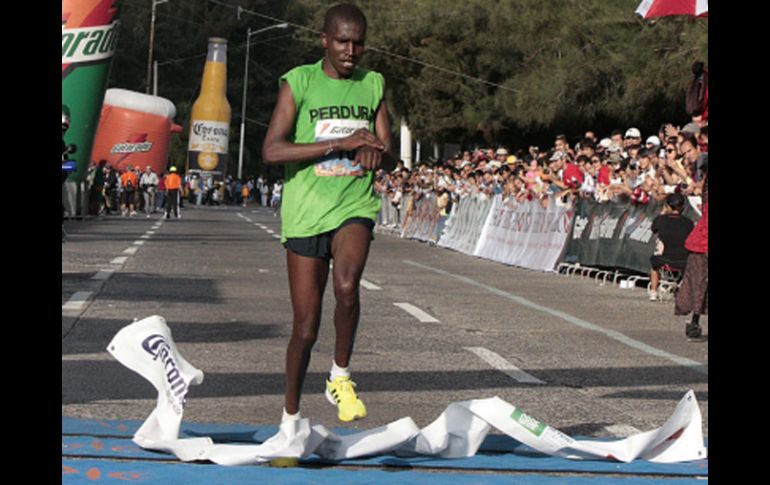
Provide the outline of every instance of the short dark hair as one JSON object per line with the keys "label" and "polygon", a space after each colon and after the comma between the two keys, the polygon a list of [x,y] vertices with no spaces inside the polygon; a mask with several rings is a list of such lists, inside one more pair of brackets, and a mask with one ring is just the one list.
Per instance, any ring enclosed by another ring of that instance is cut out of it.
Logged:
{"label": "short dark hair", "polygon": [[328,9],[325,16],[323,31],[325,33],[330,34],[332,26],[336,21],[345,21],[357,23],[362,26],[365,34],[367,27],[367,21],[363,12],[355,5],[347,3],[343,3],[334,6]]}
{"label": "short dark hair", "polygon": [[666,199],[666,204],[673,209],[679,212],[683,210],[685,204],[685,200],[684,196],[680,193],[675,192],[668,195]]}
{"label": "short dark hair", "polygon": [[690,133],[680,133],[683,137],[682,144],[686,142],[690,143],[694,148],[698,148],[698,146],[697,141],[694,135]]}

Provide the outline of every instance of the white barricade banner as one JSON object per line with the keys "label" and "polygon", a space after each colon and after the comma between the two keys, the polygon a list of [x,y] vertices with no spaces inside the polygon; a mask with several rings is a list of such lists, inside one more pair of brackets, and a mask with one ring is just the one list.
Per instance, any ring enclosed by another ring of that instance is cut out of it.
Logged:
{"label": "white barricade banner", "polygon": [[164,317],[152,316],[126,326],[116,334],[107,349],[117,360],[152,383],[158,391],[157,406],[134,436],[133,441],[142,448],[169,453],[183,461],[206,460],[223,465],[246,465],[263,463],[276,458],[317,456],[336,461],[389,453],[404,456],[422,455],[449,458],[474,456],[491,428],[499,430],[530,448],[546,454],[572,459],[597,459],[627,462],[639,459],[662,463],[669,463],[704,459],[707,455],[702,434],[702,417],[693,392],[686,393],[667,422],[659,428],[615,441],[596,441],[576,440],[526,414],[516,407],[496,397],[451,403],[435,421],[421,430],[409,416],[381,427],[348,435],[340,436],[320,424],[315,424],[304,418],[281,423],[277,433],[260,445],[216,444],[208,437],[178,439],[183,409],[190,385],[201,384],[204,373],[189,363],[179,354]]}
{"label": "white barricade banner", "polygon": [[503,200],[502,195],[496,195],[480,235],[474,254],[480,257],[525,268],[544,271],[553,271],[564,249],[571,229],[574,212],[571,207],[560,204],[552,197],[545,208],[537,200],[518,202],[510,198]]}
{"label": "white barricade banner", "polygon": [[426,242],[436,243],[440,235],[444,225],[445,218],[441,216],[436,197],[434,193],[427,193],[418,198],[411,195],[413,209],[404,222],[401,234],[402,238],[414,239]]}
{"label": "white barricade banner", "polygon": [[484,195],[480,194],[464,197],[453,208],[452,212],[447,220],[437,245],[467,254],[474,254],[483,227],[492,205],[492,200]]}

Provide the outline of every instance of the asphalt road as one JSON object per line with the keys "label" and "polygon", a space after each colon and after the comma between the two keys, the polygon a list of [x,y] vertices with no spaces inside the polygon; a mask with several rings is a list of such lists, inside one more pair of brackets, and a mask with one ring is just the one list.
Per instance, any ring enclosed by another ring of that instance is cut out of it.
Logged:
{"label": "asphalt road", "polygon": [[[645,291],[598,285],[592,280],[520,269],[380,233],[373,243],[361,290],[362,316],[352,362],[353,376],[370,414],[365,420],[345,425],[336,420],[336,411],[323,397],[324,379],[330,368],[333,348],[333,291],[327,287],[320,335],[313,354],[302,402],[302,415],[332,427],[372,428],[410,415],[420,427],[429,424],[453,401],[497,396],[569,435],[611,437],[652,429],[664,423],[686,391],[693,388],[703,415],[704,436],[708,436],[708,343],[689,343],[684,336],[684,318],[673,316],[673,302],[648,302]],[[107,217],[103,219],[65,223],[69,237],[62,250],[62,416],[107,419],[145,419],[155,406],[157,394],[149,383],[111,358],[105,348],[117,331],[134,320],[160,314],[167,320],[181,355],[206,374],[202,385],[190,388],[184,418],[186,422],[278,424],[282,409],[284,355],[292,320],[286,272],[285,251],[277,238],[281,220],[258,206],[201,208],[185,206],[182,219]],[[422,321],[407,310],[415,307],[437,321]],[[701,319],[707,335],[708,319]]]}

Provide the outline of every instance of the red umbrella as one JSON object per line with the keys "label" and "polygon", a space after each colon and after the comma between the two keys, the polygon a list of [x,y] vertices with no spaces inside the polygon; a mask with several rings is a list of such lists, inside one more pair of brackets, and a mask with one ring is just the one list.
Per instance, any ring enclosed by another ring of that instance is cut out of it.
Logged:
{"label": "red umbrella", "polygon": [[687,15],[699,17],[708,17],[708,0],[643,0],[638,7],[635,12],[646,19],[666,16]]}

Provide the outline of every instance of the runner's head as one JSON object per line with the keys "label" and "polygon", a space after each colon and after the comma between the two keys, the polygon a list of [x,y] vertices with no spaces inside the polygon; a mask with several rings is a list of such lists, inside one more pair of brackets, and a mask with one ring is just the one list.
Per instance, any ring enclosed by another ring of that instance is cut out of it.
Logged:
{"label": "runner's head", "polygon": [[330,8],[326,13],[323,31],[321,35],[321,43],[326,51],[325,56],[324,69],[327,74],[334,78],[349,78],[352,74],[355,67],[363,56],[367,23],[365,16],[359,8],[350,4],[341,4]]}

